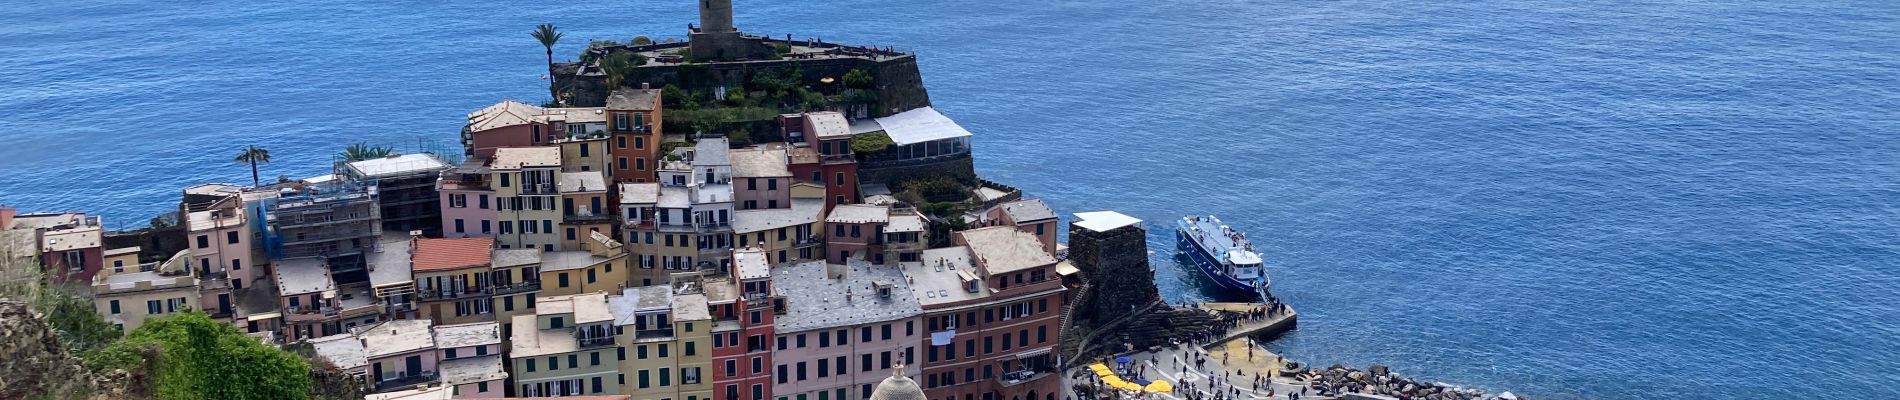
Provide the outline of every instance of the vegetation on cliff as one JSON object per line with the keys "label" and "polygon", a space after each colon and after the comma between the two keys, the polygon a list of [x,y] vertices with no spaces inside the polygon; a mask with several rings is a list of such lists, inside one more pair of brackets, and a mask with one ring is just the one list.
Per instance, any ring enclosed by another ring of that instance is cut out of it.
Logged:
{"label": "vegetation on cliff", "polygon": [[[84,358],[94,369],[118,369],[135,370],[145,365],[156,365],[156,369],[147,372],[154,378],[154,397],[160,399],[301,399],[310,397],[312,388],[309,363],[297,355],[277,349],[239,331],[229,324],[215,321],[201,311],[192,310],[151,318],[124,339],[90,353]],[[152,348],[158,350],[154,364]]]}

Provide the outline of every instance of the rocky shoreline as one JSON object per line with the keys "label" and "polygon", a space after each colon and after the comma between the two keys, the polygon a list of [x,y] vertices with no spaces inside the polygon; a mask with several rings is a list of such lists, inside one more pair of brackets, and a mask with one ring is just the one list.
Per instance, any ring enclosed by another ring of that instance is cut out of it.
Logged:
{"label": "rocky shoreline", "polygon": [[1384,365],[1374,364],[1363,370],[1335,364],[1325,368],[1288,369],[1283,375],[1298,378],[1322,394],[1347,399],[1359,398],[1368,399],[1390,398],[1408,400],[1515,400],[1524,398],[1508,391],[1491,395],[1482,389],[1461,387],[1440,382],[1433,382],[1407,377],[1391,370]]}

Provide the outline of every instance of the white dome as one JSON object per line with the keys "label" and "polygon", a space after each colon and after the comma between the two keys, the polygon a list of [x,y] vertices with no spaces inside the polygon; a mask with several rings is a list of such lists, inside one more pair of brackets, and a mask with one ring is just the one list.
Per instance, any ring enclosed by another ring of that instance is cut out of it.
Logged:
{"label": "white dome", "polygon": [[926,400],[925,394],[915,381],[903,375],[903,368],[901,365],[894,369],[893,375],[879,383],[870,396],[870,400]]}

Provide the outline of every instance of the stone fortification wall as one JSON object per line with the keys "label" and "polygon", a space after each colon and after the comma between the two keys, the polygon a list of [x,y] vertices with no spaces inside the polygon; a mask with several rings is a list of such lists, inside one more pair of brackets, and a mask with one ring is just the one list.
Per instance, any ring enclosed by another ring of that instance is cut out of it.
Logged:
{"label": "stone fortification wall", "polygon": [[[636,87],[647,82],[657,89],[671,83],[685,90],[703,90],[721,87],[734,87],[742,84],[750,73],[789,67],[795,64],[802,71],[806,85],[819,88],[823,77],[840,78],[853,69],[864,69],[872,75],[879,102],[871,111],[872,117],[882,117],[931,104],[914,55],[900,55],[875,59],[859,57],[738,61],[682,64],[651,64],[637,68],[622,82],[625,87]],[[557,64],[553,85],[571,90],[575,106],[602,106],[609,91],[602,75],[575,76],[580,67],[574,63]],[[650,45],[615,47],[607,51],[659,52],[689,48],[689,43],[666,43]],[[763,43],[785,42],[780,40],[751,37],[745,40]],[[834,44],[816,44],[820,47],[847,47]],[[801,47],[813,44],[798,42]]]}

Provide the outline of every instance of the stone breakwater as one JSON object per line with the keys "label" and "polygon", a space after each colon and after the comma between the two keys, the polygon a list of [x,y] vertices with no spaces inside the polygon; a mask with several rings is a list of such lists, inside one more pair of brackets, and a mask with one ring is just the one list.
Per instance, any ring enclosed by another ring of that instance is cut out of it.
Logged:
{"label": "stone breakwater", "polygon": [[1514,400],[1522,398],[1509,391],[1491,395],[1482,389],[1461,387],[1439,382],[1431,382],[1407,377],[1392,371],[1384,365],[1373,364],[1364,370],[1349,368],[1337,364],[1324,368],[1309,368],[1302,370],[1290,370],[1294,377],[1304,382],[1323,396],[1335,396],[1342,399],[1375,399],[1388,398],[1410,400]]}

